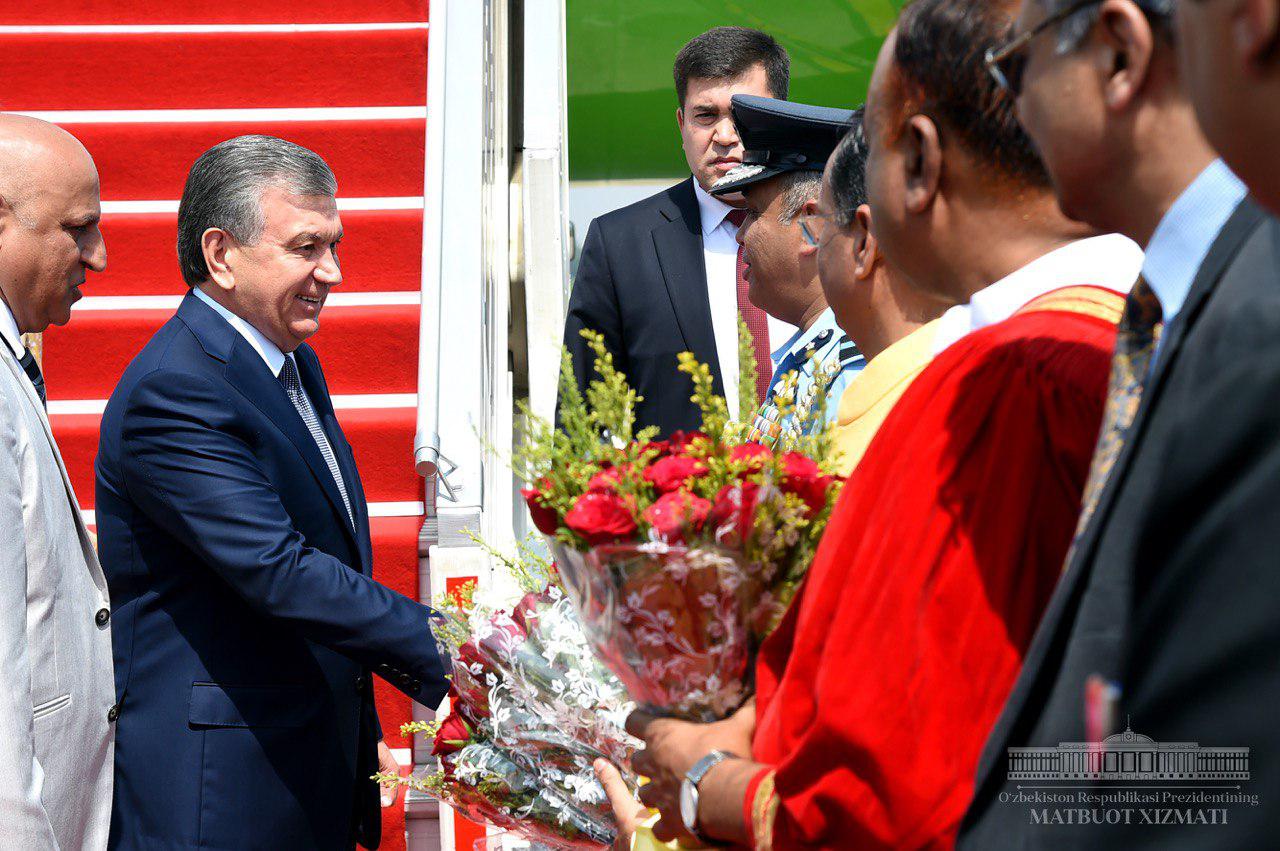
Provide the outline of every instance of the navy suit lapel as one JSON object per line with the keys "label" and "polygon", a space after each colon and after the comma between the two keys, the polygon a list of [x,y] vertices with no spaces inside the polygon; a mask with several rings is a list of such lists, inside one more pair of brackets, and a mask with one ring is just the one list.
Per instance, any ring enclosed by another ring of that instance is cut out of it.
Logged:
{"label": "navy suit lapel", "polygon": [[1133,424],[1099,500],[1099,504],[1047,608],[1024,662],[1022,672],[988,741],[980,761],[975,789],[980,792],[995,771],[1028,702],[1043,677],[1052,672],[1045,670],[1046,659],[1058,659],[1058,652],[1069,636],[1059,634],[1072,623],[1092,568],[1093,554],[1133,455],[1141,441],[1150,412],[1162,394],[1166,380],[1184,345],[1187,335],[1241,245],[1266,216],[1252,201],[1247,200],[1240,205],[1219,234],[1197,274],[1186,300],[1165,338]]}
{"label": "navy suit lapel", "polygon": [[691,178],[673,189],[668,197],[672,203],[659,209],[665,221],[651,232],[665,284],[685,346],[701,362],[710,366],[716,383],[716,393],[724,393],[712,321],[704,254],[700,212]]}
{"label": "navy suit lapel", "polygon": [[305,461],[333,508],[336,516],[351,542],[358,550],[358,543],[336,483],[313,437],[277,379],[272,374],[256,351],[241,338],[234,341],[224,374],[229,383],[271,420],[276,427],[287,437]]}
{"label": "navy suit lapel", "polygon": [[335,456],[351,503],[357,541],[366,574],[371,574],[372,556],[367,502],[353,454],[337,419],[318,358],[310,347],[305,344],[294,353],[303,386],[317,413]]}
{"label": "navy suit lapel", "polygon": [[[261,357],[241,335],[213,309],[189,292],[180,304],[177,315],[192,332],[207,355],[225,364],[223,374],[227,381],[267,417],[291,442],[307,464],[328,499],[348,538],[357,552],[365,552],[348,516],[336,483],[314,439],[277,378],[273,376]],[[302,380],[314,407],[319,396],[332,417],[327,391],[315,394]],[[354,514],[357,510],[355,493],[349,490]],[[341,468],[345,478],[347,469]]]}

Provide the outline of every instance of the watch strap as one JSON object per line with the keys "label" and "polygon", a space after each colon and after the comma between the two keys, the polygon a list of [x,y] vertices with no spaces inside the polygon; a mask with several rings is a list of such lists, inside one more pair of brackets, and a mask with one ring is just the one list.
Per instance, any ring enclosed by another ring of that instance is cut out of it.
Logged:
{"label": "watch strap", "polygon": [[716,750],[709,753],[696,762],[686,775],[686,779],[696,788],[709,771],[724,760],[732,757],[733,755],[724,751]]}

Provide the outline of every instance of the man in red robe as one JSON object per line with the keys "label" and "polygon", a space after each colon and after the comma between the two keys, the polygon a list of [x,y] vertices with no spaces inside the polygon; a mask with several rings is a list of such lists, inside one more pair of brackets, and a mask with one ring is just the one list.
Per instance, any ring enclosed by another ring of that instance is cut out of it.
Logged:
{"label": "man in red robe", "polygon": [[903,273],[961,305],[944,315],[939,354],[902,397],[848,481],[802,592],[758,660],[758,704],[739,718],[704,726],[635,715],[629,727],[648,743],[635,768],[653,780],[640,797],[663,811],[659,839],[686,832],[707,840],[766,848],[949,848],[972,793],[975,765],[1058,578],[1073,532],[1102,414],[1122,295],[1136,280],[1142,253],[1122,237],[1094,237],[1061,215],[1044,172],[982,61],[985,50],[1000,41],[1018,4],[1004,0],[919,0],[908,7],[877,62],[867,103],[868,193],[881,247]]}

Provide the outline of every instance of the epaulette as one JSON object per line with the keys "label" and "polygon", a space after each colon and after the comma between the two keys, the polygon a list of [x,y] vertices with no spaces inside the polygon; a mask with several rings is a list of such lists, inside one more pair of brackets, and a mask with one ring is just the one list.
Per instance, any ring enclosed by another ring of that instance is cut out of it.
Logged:
{"label": "epaulette", "polygon": [[864,357],[855,343],[848,336],[841,336],[838,346],[838,357],[842,369],[847,368],[855,364]]}

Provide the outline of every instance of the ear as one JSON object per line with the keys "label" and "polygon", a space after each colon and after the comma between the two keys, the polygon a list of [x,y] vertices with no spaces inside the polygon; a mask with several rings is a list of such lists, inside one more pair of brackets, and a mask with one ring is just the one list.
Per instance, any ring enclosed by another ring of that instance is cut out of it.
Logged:
{"label": "ear", "polygon": [[1150,80],[1155,44],[1155,37],[1149,21],[1137,5],[1119,0],[1108,0],[1102,6],[1097,30],[1106,51],[1102,59],[1109,66],[1104,69],[1108,76],[1104,88],[1104,98],[1108,107],[1114,111],[1122,111],[1130,107]]}
{"label": "ear", "polygon": [[859,280],[864,281],[870,278],[879,259],[878,243],[871,230],[871,208],[864,204],[857,209],[852,226],[854,230],[853,251],[853,269],[855,277]]}
{"label": "ear", "polygon": [[683,131],[684,125],[684,116],[683,107],[678,107],[676,111],[677,126],[679,130]]}
{"label": "ear", "polygon": [[235,290],[235,279],[229,260],[233,260],[238,248],[236,241],[228,232],[219,228],[209,228],[202,235],[202,249],[210,278],[217,287],[228,292]]}
{"label": "ear", "polygon": [[915,214],[922,214],[930,208],[938,194],[942,168],[942,155],[940,135],[937,126],[929,117],[918,114],[911,117],[904,128],[903,136],[905,179],[905,197],[908,210]]}
{"label": "ear", "polygon": [[[812,216],[819,212],[818,207],[818,202],[814,199],[809,199],[801,206],[793,220],[798,232],[799,229],[799,222],[794,220],[804,216]],[[808,241],[801,235],[797,233],[799,245],[799,257],[804,258],[815,256],[817,252],[817,246],[810,245]]]}
{"label": "ear", "polygon": [[1280,3],[1275,0],[1242,0],[1235,11],[1231,22],[1233,39],[1237,52],[1244,61],[1247,69],[1254,74],[1262,72],[1269,59],[1273,60],[1280,47]]}

